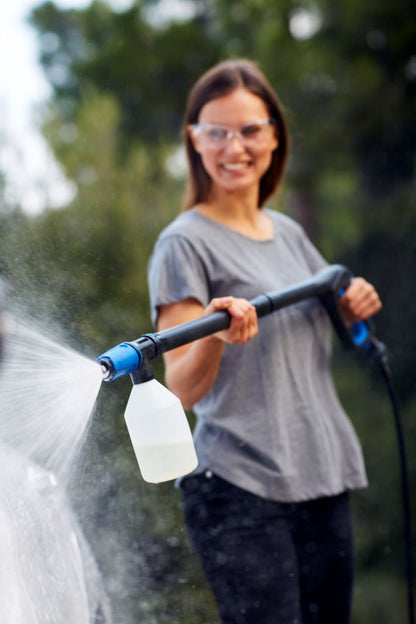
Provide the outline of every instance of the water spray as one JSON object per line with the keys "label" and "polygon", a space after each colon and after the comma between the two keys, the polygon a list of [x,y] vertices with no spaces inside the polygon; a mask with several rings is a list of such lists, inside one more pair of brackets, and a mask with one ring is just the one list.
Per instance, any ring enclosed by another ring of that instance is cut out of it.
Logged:
{"label": "water spray", "polygon": [[4,344],[6,335],[12,330],[13,324],[13,320],[8,308],[6,301],[7,289],[7,285],[5,281],[0,277],[0,362],[3,356]]}

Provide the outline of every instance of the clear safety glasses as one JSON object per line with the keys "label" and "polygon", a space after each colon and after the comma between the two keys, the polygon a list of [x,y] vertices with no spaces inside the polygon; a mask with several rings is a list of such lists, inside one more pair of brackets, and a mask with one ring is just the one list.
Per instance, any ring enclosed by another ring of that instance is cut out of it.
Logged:
{"label": "clear safety glasses", "polygon": [[228,145],[235,136],[243,146],[248,147],[258,147],[271,138],[273,129],[275,122],[273,119],[262,119],[246,123],[237,130],[226,125],[209,123],[193,124],[190,127],[193,137],[197,139],[202,147],[213,148],[222,148]]}

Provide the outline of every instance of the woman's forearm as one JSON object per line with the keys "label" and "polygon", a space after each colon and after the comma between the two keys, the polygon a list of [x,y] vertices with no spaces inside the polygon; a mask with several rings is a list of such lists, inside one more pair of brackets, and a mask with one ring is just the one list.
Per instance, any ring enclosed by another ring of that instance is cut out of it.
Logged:
{"label": "woman's forearm", "polygon": [[182,355],[173,359],[165,358],[166,369],[165,373],[166,383],[168,387],[181,401],[185,409],[189,409],[205,395],[212,387],[216,379],[218,372],[222,354],[225,347],[225,343],[214,336],[209,336],[193,343],[184,351]]}

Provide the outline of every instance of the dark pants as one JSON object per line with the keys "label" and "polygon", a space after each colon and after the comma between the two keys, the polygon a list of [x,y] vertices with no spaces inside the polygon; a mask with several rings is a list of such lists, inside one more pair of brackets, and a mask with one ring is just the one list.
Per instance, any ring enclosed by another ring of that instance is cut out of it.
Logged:
{"label": "dark pants", "polygon": [[353,581],[353,543],[348,494],[297,503],[282,503],[266,500],[251,494],[208,472],[203,474],[185,478],[181,485],[186,523],[190,540],[213,592],[223,624],[349,624]]}

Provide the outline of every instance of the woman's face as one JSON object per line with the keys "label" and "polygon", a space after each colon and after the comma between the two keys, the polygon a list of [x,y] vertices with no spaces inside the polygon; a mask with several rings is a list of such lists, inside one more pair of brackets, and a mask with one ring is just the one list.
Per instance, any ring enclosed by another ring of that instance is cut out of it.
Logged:
{"label": "woman's face", "polygon": [[[195,129],[190,128],[190,134],[196,151],[200,154],[204,167],[211,179],[215,190],[230,193],[244,193],[254,189],[258,190],[260,180],[271,164],[272,153],[278,146],[275,126],[269,123],[269,112],[263,100],[244,88],[238,88],[230,93],[212,100],[205,104],[201,110]],[[237,135],[231,131],[241,131]]]}

